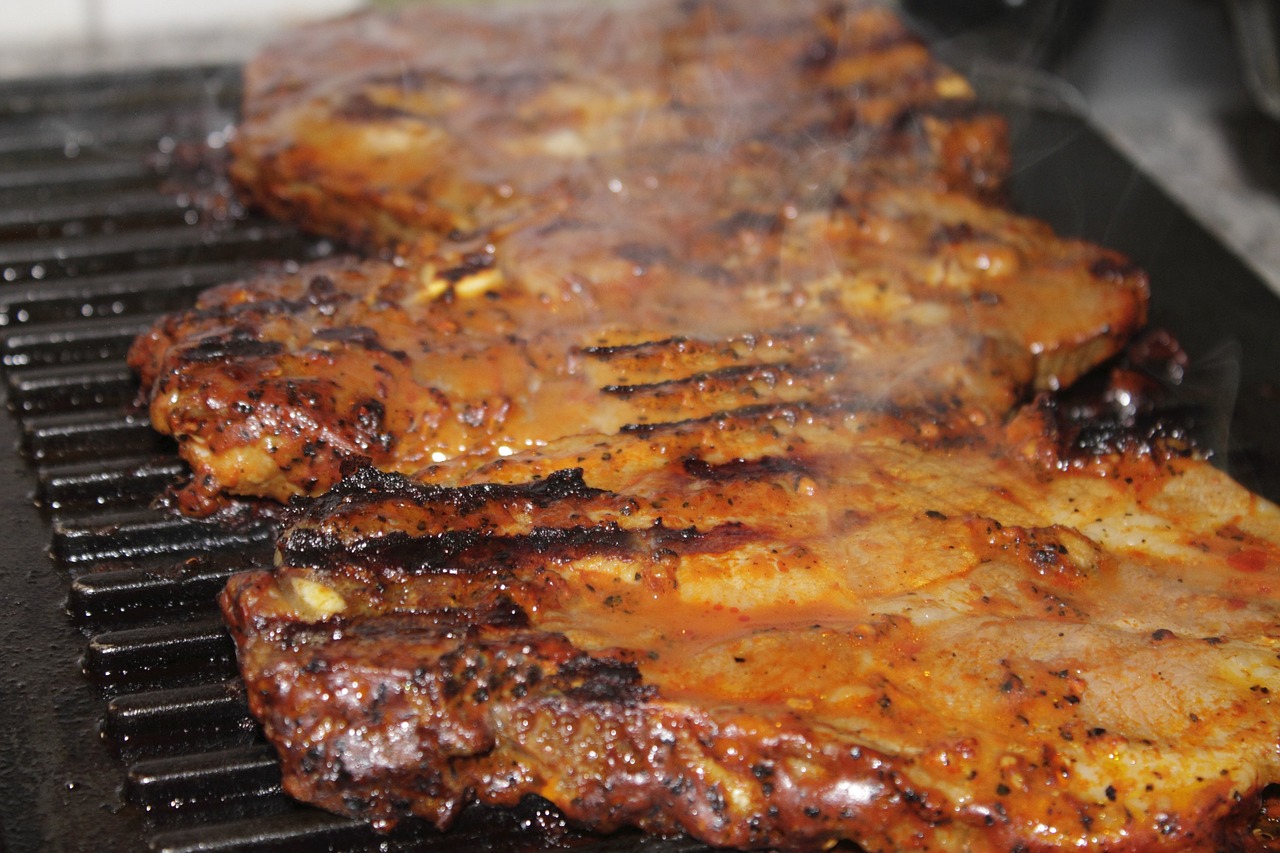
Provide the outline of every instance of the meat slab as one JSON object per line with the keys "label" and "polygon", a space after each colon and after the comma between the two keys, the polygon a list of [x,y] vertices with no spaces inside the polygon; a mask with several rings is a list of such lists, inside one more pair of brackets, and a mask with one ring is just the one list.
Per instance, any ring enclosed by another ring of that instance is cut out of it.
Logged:
{"label": "meat slab", "polygon": [[1083,453],[1069,446],[1050,409],[1029,408],[1002,431],[956,433],[926,414],[784,408],[562,441],[470,472],[455,487],[447,470],[414,479],[364,468],[305,509],[283,536],[279,569],[235,577],[224,596],[253,708],[282,755],[287,791],[331,810],[388,821],[415,814],[445,824],[469,798],[510,805],[533,793],[600,831],[633,824],[655,832],[684,832],[717,845],[812,850],[846,839],[870,851],[1245,850],[1263,786],[1278,777],[1277,634],[1280,607],[1273,576],[1280,554],[1280,511],[1168,443],[1132,441]]}
{"label": "meat slab", "polygon": [[1279,778],[1280,719],[1269,695],[1277,673],[1280,511],[1211,468],[1175,431],[1078,422],[1052,394],[1122,349],[1146,320],[1147,278],[1117,253],[1059,235],[1001,204],[1009,163],[1005,126],[884,7],[856,2],[643,2],[401,8],[300,29],[250,63],[233,178],[252,203],[364,252],[218,287],[138,340],[132,352],[156,429],[174,436],[195,474],[179,506],[204,515],[235,499],[292,501],[275,569],[235,576],[222,597],[253,710],[281,757],[285,788],[296,798],[385,826],[413,816],[446,826],[469,801],[508,805],[538,795],[594,831],[629,826],[737,847],[820,850],[842,841],[869,851],[1235,850],[1259,843],[1249,829],[1266,785]]}
{"label": "meat slab", "polygon": [[447,11],[426,3],[392,15],[364,15],[303,30],[249,66],[244,122],[237,131],[235,174],[248,197],[271,212],[395,257],[340,260],[218,288],[141,338],[132,352],[157,430],[174,436],[196,475],[182,497],[187,512],[210,513],[228,495],[277,499],[320,494],[335,482],[343,461],[358,457],[406,474],[438,459],[515,452],[566,435],[693,417],[759,403],[858,397],[967,411],[975,419],[999,418],[1038,388],[1062,386],[1117,350],[1146,319],[1146,277],[1117,254],[1054,233],[996,203],[1009,165],[1004,123],[975,106],[969,84],[939,63],[882,7],[822,3],[662,3]]}

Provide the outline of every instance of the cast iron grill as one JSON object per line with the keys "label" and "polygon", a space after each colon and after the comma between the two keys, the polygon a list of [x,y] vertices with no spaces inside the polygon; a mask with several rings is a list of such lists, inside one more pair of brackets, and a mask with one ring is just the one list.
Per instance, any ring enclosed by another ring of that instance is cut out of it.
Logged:
{"label": "cast iron grill", "polygon": [[[75,742],[76,762],[101,762],[119,781],[118,801],[98,807],[119,812],[124,839],[108,828],[73,849],[183,851],[539,850],[560,847],[606,852],[688,853],[707,849],[694,842],[623,834],[603,840],[569,834],[554,811],[536,802],[508,811],[473,809],[446,835],[415,825],[381,837],[366,826],[294,804],[281,793],[279,768],[248,713],[230,641],[220,623],[213,599],[231,573],[269,564],[272,532],[265,522],[231,528],[179,519],[154,507],[154,501],[184,470],[171,443],[154,432],[133,404],[137,386],[123,362],[130,341],[162,312],[185,307],[206,287],[248,274],[263,264],[294,263],[332,251],[333,247],[237,210],[225,194],[216,162],[233,120],[240,87],[236,68],[210,67],[0,84],[0,351],[7,398],[45,524],[51,567],[42,554],[32,570],[58,573],[70,623],[83,634],[82,658],[64,660],[102,743]],[[1193,353],[1211,351],[1223,339],[1241,335],[1242,378],[1231,454],[1243,454],[1237,473],[1272,497],[1280,497],[1280,458],[1273,429],[1280,416],[1280,303],[1252,275],[1075,118],[1036,112],[1016,123],[1015,150],[1030,151],[1012,187],[1019,206],[1068,232],[1105,241],[1149,268],[1158,284],[1154,319],[1174,329]],[[1216,285],[1213,307],[1202,305],[1208,275]]]}
{"label": "cast iron grill", "polygon": [[8,404],[19,426],[20,450],[35,473],[35,498],[48,522],[51,561],[67,576],[66,612],[85,637],[83,656],[64,665],[81,669],[83,689],[97,696],[102,745],[85,743],[83,760],[117,762],[124,807],[141,813],[142,837],[110,840],[113,848],[165,851],[390,850],[537,850],[563,846],[598,851],[648,850],[665,853],[706,849],[697,843],[624,834],[604,841],[571,834],[554,811],[535,801],[515,810],[471,809],[448,834],[413,825],[382,836],[365,825],[295,804],[282,794],[278,764],[248,711],[235,665],[234,647],[217,614],[215,597],[231,573],[271,563],[271,527],[267,521],[229,526],[183,519],[155,506],[157,498],[186,471],[171,442],[155,433],[136,404],[137,382],[123,361],[131,341],[162,313],[189,306],[202,289],[249,274],[263,265],[298,263],[333,251],[329,244],[240,211],[226,192],[218,162],[239,98],[239,71],[224,66],[14,83],[0,88],[0,348]]}

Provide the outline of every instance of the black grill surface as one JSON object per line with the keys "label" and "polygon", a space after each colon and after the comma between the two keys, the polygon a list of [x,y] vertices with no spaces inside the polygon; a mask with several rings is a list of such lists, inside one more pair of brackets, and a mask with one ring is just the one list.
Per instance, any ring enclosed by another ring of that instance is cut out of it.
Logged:
{"label": "black grill surface", "polygon": [[[622,836],[596,840],[570,834],[551,810],[534,803],[510,813],[474,809],[448,834],[412,825],[391,836],[290,802],[280,791],[279,770],[246,710],[231,644],[219,621],[213,598],[230,573],[270,561],[270,531],[266,524],[230,529],[182,520],[153,508],[154,499],[184,471],[170,444],[152,432],[133,406],[137,385],[122,361],[129,343],[158,313],[187,306],[203,288],[250,272],[261,264],[298,262],[334,248],[239,210],[225,195],[218,164],[235,115],[240,80],[234,68],[209,67],[0,84],[0,346],[10,418],[0,418],[4,479],[0,487],[0,812],[8,851],[540,850],[554,848],[665,853],[706,849],[689,841]],[[1186,383],[1223,462],[1250,485],[1274,497],[1280,492],[1280,455],[1274,428],[1280,416],[1280,300],[1076,117],[1011,105],[1019,167],[1013,189],[1017,205],[1069,233],[1096,239],[1130,254],[1154,274],[1154,322],[1174,330],[1201,368]]]}

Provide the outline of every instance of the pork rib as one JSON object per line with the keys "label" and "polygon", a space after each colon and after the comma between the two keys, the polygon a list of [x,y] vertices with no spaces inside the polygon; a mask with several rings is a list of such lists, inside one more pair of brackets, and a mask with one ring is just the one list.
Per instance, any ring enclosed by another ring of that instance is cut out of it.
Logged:
{"label": "pork rib", "polygon": [[[181,502],[187,512],[210,513],[226,495],[278,499],[322,493],[346,459],[361,457],[384,469],[408,472],[439,459],[517,451],[565,435],[703,415],[752,403],[860,397],[961,410],[978,419],[1000,418],[1033,388],[1063,385],[1116,350],[1145,320],[1146,278],[1115,254],[1056,235],[993,204],[1009,165],[1003,121],[978,109],[964,80],[941,64],[885,9],[869,4],[658,2],[451,11],[422,5],[310,27],[251,63],[234,171],[247,196],[269,211],[369,247],[400,247],[402,258],[338,261],[216,289],[194,310],[166,318],[131,351],[157,430],[174,436],[195,475]],[[639,380],[600,354],[642,345],[655,358]]]}
{"label": "pork rib", "polygon": [[247,66],[244,115],[234,138],[233,177],[249,199],[278,216],[365,247],[437,246],[461,235],[506,233],[568,209],[589,222],[623,196],[634,205],[652,206],[643,196],[679,197],[676,212],[708,193],[731,214],[739,207],[726,197],[797,204],[838,191],[846,175],[998,196],[1009,166],[1002,119],[977,108],[968,82],[935,59],[888,9],[875,4],[769,0],[747,4],[642,0],[629,3],[479,4],[465,9],[419,5],[316,25],[294,34]]}
{"label": "pork rib", "polygon": [[1029,409],[1002,433],[955,432],[925,415],[788,408],[555,442],[540,451],[497,461],[447,487],[365,468],[310,505],[282,537],[280,569],[235,577],[224,596],[253,708],[281,755],[289,793],[337,811],[391,822],[412,814],[445,824],[470,797],[505,805],[537,793],[589,827],[606,830],[630,824],[725,845],[806,850],[847,839],[867,850],[1243,850],[1262,787],[1276,779],[1280,715],[1268,693],[1276,679],[1279,602],[1267,571],[1280,557],[1280,512],[1199,460],[1151,444],[1097,457],[1069,453],[1041,411]]}
{"label": "pork rib", "polygon": [[1068,384],[1092,365],[1117,352],[1145,319],[1146,279],[1117,255],[1091,245],[1056,237],[1043,225],[960,195],[897,187],[845,193],[838,209],[773,219],[721,211],[711,226],[691,221],[675,237],[618,243],[589,225],[508,238],[490,253],[421,266],[341,259],[204,293],[196,309],[167,318],[135,344],[130,358],[144,380],[154,427],[174,436],[196,475],[185,495],[188,511],[208,511],[227,493],[276,499],[319,494],[335,482],[343,460],[360,456],[387,470],[409,472],[440,459],[515,452],[564,435],[614,431],[627,424],[680,420],[762,403],[840,398],[932,407],[980,420],[998,419],[1034,389]]}

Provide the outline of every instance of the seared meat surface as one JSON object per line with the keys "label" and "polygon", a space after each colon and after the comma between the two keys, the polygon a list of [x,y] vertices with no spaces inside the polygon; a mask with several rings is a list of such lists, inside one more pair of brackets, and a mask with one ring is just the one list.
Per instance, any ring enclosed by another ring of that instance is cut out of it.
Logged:
{"label": "seared meat surface", "polygon": [[752,413],[565,440],[467,472],[447,463],[414,479],[363,469],[308,506],[282,536],[280,568],[234,578],[224,596],[253,708],[282,757],[286,787],[294,796],[345,813],[392,821],[413,813],[446,824],[468,797],[504,804],[537,793],[590,827],[683,831],[715,844],[813,850],[842,838],[869,850],[1246,850],[1261,788],[1277,778],[1280,715],[1268,692],[1280,674],[1275,641],[1280,605],[1269,571],[1280,558],[1280,511],[1178,448],[1128,441],[1100,454],[1067,446],[1048,412],[1031,407],[1004,429],[957,430],[927,414],[778,407]]}
{"label": "seared meat surface", "polygon": [[834,195],[849,177],[988,195],[997,195],[1009,164],[1001,119],[975,109],[969,83],[933,58],[888,10],[867,3],[779,0],[739,3],[644,0],[627,3],[493,4],[454,8],[426,4],[314,26],[267,51],[247,68],[244,114],[235,138],[234,177],[247,197],[274,214],[365,247],[435,247],[469,235],[499,235],[569,213],[585,222],[626,200],[629,221],[639,223],[653,198],[690,223],[699,221],[683,206],[708,193],[726,217],[748,204],[764,217]]}
{"label": "seared meat surface", "polygon": [[216,289],[193,311],[166,318],[132,350],[157,430],[174,435],[196,474],[182,501],[188,513],[209,513],[225,494],[279,499],[320,493],[334,482],[343,460],[360,456],[385,469],[408,472],[442,458],[513,452],[565,435],[699,416],[752,403],[858,397],[966,411],[978,420],[1001,417],[1032,388],[1061,386],[1116,350],[1145,319],[1146,281],[1115,254],[1064,238],[991,202],[1008,167],[1003,123],[973,107],[972,92],[880,7],[818,3],[695,4],[662,1],[555,11],[410,8],[391,16],[367,15],[308,29],[252,64],[234,171],[249,197],[268,210],[372,247],[400,247],[397,260],[338,261]]}
{"label": "seared meat surface", "polygon": [[1055,236],[1041,224],[959,195],[895,187],[844,193],[838,208],[775,219],[725,215],[704,226],[691,221],[674,237],[617,243],[613,226],[580,225],[511,236],[488,252],[406,265],[377,260],[339,260],[209,291],[195,310],[167,318],[136,343],[131,358],[149,392],[151,417],[158,430],[175,436],[196,477],[184,495],[188,512],[212,510],[223,493],[274,498],[318,494],[335,482],[343,460],[360,456],[385,469],[407,472],[445,458],[512,452],[567,434],[614,431],[623,425],[689,418],[759,403],[825,398],[933,406],[984,420],[1001,417],[1033,388],[1067,385],[1091,365],[1116,352],[1145,319],[1146,279],[1114,253]]}
{"label": "seared meat surface", "polygon": [[222,598],[253,709],[282,758],[286,790],[304,801],[385,824],[416,815],[445,826],[470,799],[505,805],[539,794],[588,828],[684,832],[717,845],[813,850],[846,840],[869,851],[1216,850],[1244,848],[1263,787],[1278,776],[1280,722],[1268,696],[1276,675],[1280,512],[1190,454],[1174,433],[1098,434],[1056,416],[1046,396],[1120,350],[1146,319],[1147,279],[1118,254],[1063,236],[1000,205],[1009,160],[1003,122],[975,107],[971,91],[880,6],[822,1],[642,0],[634,3],[451,8],[425,4],[306,28],[250,65],[233,175],[245,195],[263,209],[378,255],[329,260],[211,289],[193,310],[163,319],[131,350],[157,429],[174,436],[196,475],[181,497],[184,511],[208,514],[229,496],[297,501],[281,534],[279,567],[232,578]]}

